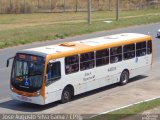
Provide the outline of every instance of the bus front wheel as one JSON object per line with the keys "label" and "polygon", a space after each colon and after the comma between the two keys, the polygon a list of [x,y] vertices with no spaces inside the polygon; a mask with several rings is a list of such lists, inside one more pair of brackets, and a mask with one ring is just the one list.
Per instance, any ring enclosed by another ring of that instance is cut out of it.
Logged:
{"label": "bus front wheel", "polygon": [[129,77],[129,72],[125,70],[126,71],[123,71],[120,77],[120,85],[124,85],[128,83]]}
{"label": "bus front wheel", "polygon": [[65,88],[62,93],[61,100],[62,103],[66,103],[70,101],[71,99],[72,93],[71,95],[71,90],[69,88]]}

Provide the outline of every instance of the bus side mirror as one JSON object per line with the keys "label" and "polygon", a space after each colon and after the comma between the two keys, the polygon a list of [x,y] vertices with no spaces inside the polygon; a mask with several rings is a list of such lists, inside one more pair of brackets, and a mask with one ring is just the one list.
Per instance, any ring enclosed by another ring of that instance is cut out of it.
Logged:
{"label": "bus side mirror", "polygon": [[7,68],[9,65],[9,60],[8,58],[6,65]]}
{"label": "bus side mirror", "polygon": [[9,61],[15,57],[12,57],[8,59],[6,65],[7,68],[9,65]]}

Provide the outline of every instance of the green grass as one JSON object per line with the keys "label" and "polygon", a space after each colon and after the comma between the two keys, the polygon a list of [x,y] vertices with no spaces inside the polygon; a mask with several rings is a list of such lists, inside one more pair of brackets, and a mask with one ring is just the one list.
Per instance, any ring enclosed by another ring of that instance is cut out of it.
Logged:
{"label": "green grass", "polygon": [[[72,12],[64,13],[50,13],[46,14],[42,13],[38,14],[12,14],[8,15],[4,14],[0,15],[0,48],[2,48],[24,44],[40,41],[44,41],[49,40],[60,38],[60,39],[71,36],[79,35],[96,32],[99,31],[104,31],[113,29],[118,28],[131,26],[136,25],[153,23],[158,22],[160,22],[160,14],[156,14],[154,13],[159,13],[160,9],[149,9],[149,10],[127,11],[121,11],[120,14],[120,21],[118,22],[115,21],[115,14],[113,11],[109,12],[103,11],[97,12],[93,12],[92,15],[92,19],[93,21],[91,25],[87,24],[86,12],[80,12],[76,13]],[[102,22],[105,20],[112,20],[114,21],[110,24]],[[135,16],[131,18],[130,17],[130,16]]]}
{"label": "green grass", "polygon": [[134,115],[136,115],[143,112],[147,110],[154,109],[152,108],[159,107],[160,105],[160,99],[156,99],[151,101],[150,101],[137,104],[126,108],[114,111],[106,114],[100,115],[91,119],[92,120],[119,120],[124,118],[127,117]]}

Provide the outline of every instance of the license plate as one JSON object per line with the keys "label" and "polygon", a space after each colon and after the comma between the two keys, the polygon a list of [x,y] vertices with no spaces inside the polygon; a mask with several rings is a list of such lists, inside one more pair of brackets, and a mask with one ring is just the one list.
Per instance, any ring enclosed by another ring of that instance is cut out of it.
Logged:
{"label": "license plate", "polygon": [[30,101],[30,99],[28,97],[24,96],[18,96],[19,99],[23,101]]}

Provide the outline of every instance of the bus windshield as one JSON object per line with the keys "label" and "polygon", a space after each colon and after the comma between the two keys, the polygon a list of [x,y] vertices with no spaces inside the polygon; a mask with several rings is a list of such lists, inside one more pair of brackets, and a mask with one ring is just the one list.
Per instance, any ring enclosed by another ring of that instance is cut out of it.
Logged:
{"label": "bus windshield", "polygon": [[[19,59],[18,57],[14,60],[13,71],[12,69],[11,83],[16,89],[28,92],[36,92],[36,91],[41,89],[43,78],[44,62],[43,62],[39,60],[35,60],[35,61],[30,59],[30,60],[26,58],[23,59]],[[31,56],[27,55],[24,56],[29,58]]]}

